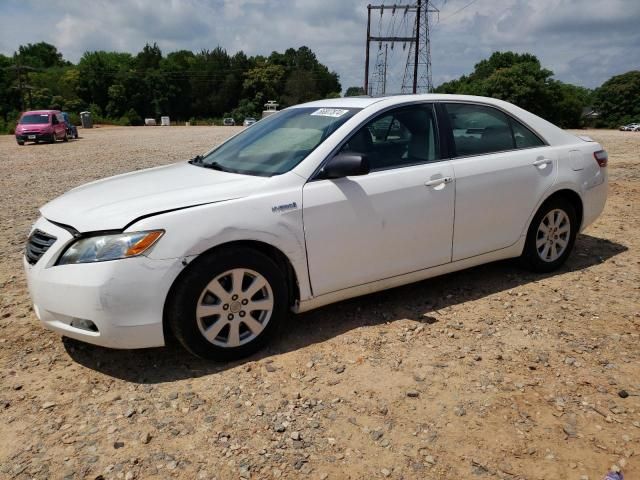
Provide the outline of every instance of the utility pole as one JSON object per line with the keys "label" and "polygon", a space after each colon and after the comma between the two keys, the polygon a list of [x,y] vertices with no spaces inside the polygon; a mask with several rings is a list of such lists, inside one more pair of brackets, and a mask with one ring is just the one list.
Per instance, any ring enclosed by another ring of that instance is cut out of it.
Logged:
{"label": "utility pole", "polygon": [[418,2],[417,6],[416,15],[416,27],[415,46],[416,44],[414,59],[413,84],[412,93],[415,94],[417,93],[418,65],[419,57],[419,50],[418,46],[420,42],[420,20],[421,6],[421,2]]}
{"label": "utility pole", "polygon": [[366,51],[365,70],[364,89],[365,95],[369,95],[369,53],[370,39],[371,39],[370,35],[370,31],[371,11],[372,6],[370,4],[367,6],[368,12],[367,30],[366,45]]}
{"label": "utility pole", "polygon": [[14,60],[15,64],[5,68],[5,70],[12,70],[16,72],[17,81],[18,83],[17,87],[13,87],[19,91],[21,110],[25,111],[24,91],[27,91],[29,101],[28,102],[30,108],[32,104],[31,91],[33,87],[24,83],[23,77],[23,73],[36,70],[35,68],[28,66],[22,65],[18,56],[19,55],[14,54]]}

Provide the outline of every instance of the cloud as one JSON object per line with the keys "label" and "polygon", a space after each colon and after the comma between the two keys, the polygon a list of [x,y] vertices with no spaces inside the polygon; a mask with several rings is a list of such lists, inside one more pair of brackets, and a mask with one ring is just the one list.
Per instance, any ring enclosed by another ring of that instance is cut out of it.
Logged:
{"label": "cloud", "polygon": [[[363,84],[367,0],[325,0],[321,2],[306,0],[208,0],[50,0],[46,10],[38,0],[3,0],[0,4],[0,53],[11,54],[22,44],[46,41],[57,46],[67,59],[75,62],[88,50],[115,50],[136,53],[147,43],[157,42],[163,51],[212,49],[219,45],[231,53],[242,50],[251,55],[281,51],[289,47],[309,46],[329,68],[339,73],[343,87]],[[562,80],[591,87],[596,87],[612,75],[640,67],[640,3],[636,0],[611,0],[604,2],[593,0],[477,0],[467,8],[468,0],[432,0],[441,9],[440,22],[432,21],[432,64],[434,83],[438,84],[472,71],[474,64],[499,49],[533,53]],[[390,51],[388,74],[390,89],[400,90],[407,52],[399,43]],[[372,45],[372,72],[378,49],[378,45]],[[379,26],[379,17],[373,14],[373,30]],[[395,25],[402,23],[398,12]]]}

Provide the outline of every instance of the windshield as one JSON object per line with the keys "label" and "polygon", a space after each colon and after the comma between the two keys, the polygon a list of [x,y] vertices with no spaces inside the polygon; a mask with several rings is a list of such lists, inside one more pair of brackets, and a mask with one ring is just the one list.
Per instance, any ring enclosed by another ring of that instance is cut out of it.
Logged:
{"label": "windshield", "polygon": [[198,157],[192,163],[202,166],[235,173],[264,176],[278,175],[287,172],[297,165],[340,126],[360,110],[359,109],[349,109],[304,107],[284,110],[259,121],[249,129],[245,130],[203,157]]}
{"label": "windshield", "polygon": [[19,124],[49,124],[49,114],[27,114],[20,119]]}

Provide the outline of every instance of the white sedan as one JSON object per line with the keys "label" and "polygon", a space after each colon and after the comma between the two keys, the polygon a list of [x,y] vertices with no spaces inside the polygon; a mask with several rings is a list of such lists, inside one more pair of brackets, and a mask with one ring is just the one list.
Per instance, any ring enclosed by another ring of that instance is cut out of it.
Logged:
{"label": "white sedan", "polygon": [[577,234],[602,213],[607,194],[607,152],[589,138],[579,138],[512,104],[490,98],[433,94],[379,98],[341,98],[302,104],[276,113],[191,161],[121,175],[81,186],[44,205],[27,242],[24,264],[35,312],[45,326],[65,336],[108,347],[133,348],[162,346],[169,331],[193,354],[214,359],[237,358],[254,352],[275,334],[289,311],[303,312],[338,301],[489,262],[517,257],[533,271],[548,272],[561,267],[571,252]]}

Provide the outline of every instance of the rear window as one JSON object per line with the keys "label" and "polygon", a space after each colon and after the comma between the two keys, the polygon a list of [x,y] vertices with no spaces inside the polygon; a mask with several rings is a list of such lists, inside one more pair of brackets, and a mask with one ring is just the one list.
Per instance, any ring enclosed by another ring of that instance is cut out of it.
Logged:
{"label": "rear window", "polygon": [[19,124],[42,124],[49,123],[49,114],[27,114],[20,119]]}

